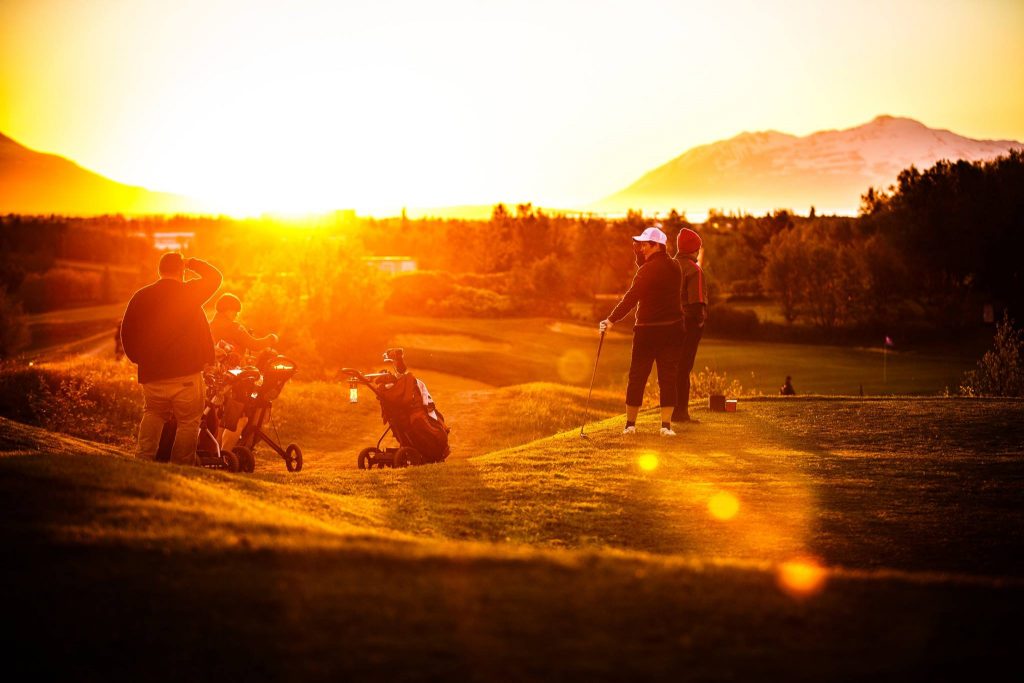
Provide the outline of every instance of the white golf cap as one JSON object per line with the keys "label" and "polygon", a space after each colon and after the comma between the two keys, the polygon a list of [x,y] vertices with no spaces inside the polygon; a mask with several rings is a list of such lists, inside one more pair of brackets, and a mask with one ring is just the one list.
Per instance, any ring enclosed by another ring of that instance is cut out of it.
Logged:
{"label": "white golf cap", "polygon": [[662,230],[657,227],[649,227],[642,232],[641,235],[632,237],[633,240],[637,242],[653,242],[662,245],[667,245],[667,236]]}

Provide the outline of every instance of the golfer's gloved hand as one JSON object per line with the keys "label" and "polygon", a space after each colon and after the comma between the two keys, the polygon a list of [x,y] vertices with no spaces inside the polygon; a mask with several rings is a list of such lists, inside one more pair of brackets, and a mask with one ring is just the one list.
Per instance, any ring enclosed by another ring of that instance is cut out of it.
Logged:
{"label": "golfer's gloved hand", "polygon": [[613,326],[613,322],[608,319],[604,319],[599,324],[599,329],[602,333],[605,332]]}

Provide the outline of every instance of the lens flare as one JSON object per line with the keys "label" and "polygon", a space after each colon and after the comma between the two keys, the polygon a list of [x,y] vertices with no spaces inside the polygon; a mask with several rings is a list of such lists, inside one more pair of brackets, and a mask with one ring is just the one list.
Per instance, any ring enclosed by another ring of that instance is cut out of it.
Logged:
{"label": "lens flare", "polygon": [[557,371],[561,380],[568,383],[578,383],[587,380],[590,374],[591,359],[584,353],[577,349],[570,349],[562,354],[557,361]]}
{"label": "lens flare", "polygon": [[801,597],[810,595],[819,592],[825,583],[826,571],[816,560],[807,558],[799,558],[780,564],[777,570],[777,579],[781,588],[791,595]]}
{"label": "lens flare", "polygon": [[739,511],[739,500],[734,496],[725,492],[721,492],[711,497],[708,503],[708,507],[710,514],[718,520],[727,521],[733,519]]}
{"label": "lens flare", "polygon": [[658,456],[653,453],[644,453],[638,459],[638,465],[642,471],[652,471],[658,467],[659,463]]}

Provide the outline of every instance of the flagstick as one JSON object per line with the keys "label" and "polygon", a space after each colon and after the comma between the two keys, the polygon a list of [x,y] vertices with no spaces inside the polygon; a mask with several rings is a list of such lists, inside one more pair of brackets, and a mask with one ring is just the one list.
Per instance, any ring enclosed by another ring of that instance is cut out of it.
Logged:
{"label": "flagstick", "polygon": [[887,350],[888,346],[886,343],[883,347],[883,384],[887,384]]}

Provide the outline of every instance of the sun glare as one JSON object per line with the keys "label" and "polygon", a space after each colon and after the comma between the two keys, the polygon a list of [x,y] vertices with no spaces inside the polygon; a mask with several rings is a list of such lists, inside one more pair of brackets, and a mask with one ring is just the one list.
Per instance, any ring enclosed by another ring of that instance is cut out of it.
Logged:
{"label": "sun glare", "polygon": [[739,511],[739,500],[734,496],[725,492],[721,492],[711,497],[708,503],[708,507],[709,511],[713,517],[719,520],[726,521],[733,519]]}
{"label": "sun glare", "polygon": [[783,563],[778,567],[777,574],[778,583],[783,590],[793,596],[807,596],[819,592],[823,587],[826,576],[826,571],[816,560],[808,558],[800,558]]}
{"label": "sun glare", "polygon": [[659,460],[657,455],[653,453],[644,453],[638,459],[638,465],[642,471],[652,471],[657,468],[659,464]]}

